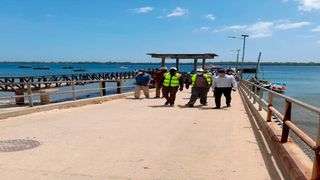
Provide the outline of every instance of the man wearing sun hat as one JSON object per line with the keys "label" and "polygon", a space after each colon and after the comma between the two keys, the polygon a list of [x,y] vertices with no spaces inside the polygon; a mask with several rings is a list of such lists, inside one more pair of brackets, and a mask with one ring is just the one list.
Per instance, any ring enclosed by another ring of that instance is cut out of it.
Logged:
{"label": "man wearing sun hat", "polygon": [[189,101],[185,106],[189,107],[193,107],[198,97],[200,97],[200,103],[205,106],[207,105],[207,96],[208,88],[210,88],[212,80],[210,76],[206,74],[202,68],[198,68],[197,71],[191,78],[192,83],[191,96]]}

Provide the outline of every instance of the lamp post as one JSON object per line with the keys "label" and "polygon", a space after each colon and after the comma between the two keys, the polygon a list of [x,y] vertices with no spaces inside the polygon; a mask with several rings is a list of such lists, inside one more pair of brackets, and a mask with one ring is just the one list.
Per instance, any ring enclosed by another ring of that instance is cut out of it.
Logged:
{"label": "lamp post", "polygon": [[244,64],[245,52],[246,38],[250,36],[248,35],[241,35],[243,38],[243,47],[242,62],[242,68],[241,77],[242,79],[244,68]]}
{"label": "lamp post", "polygon": [[232,52],[238,51],[237,52],[236,62],[236,66],[235,69],[237,73],[239,61],[239,57],[240,51],[242,49],[238,49],[236,50],[232,50]]}
{"label": "lamp post", "polygon": [[237,58],[236,69],[236,73],[238,71],[238,67],[239,59],[239,55],[240,49],[237,49]]}
{"label": "lamp post", "polygon": [[242,39],[243,41],[243,46],[242,57],[241,72],[241,77],[242,79],[244,69],[244,65],[245,53],[246,42],[246,38],[247,38],[250,36],[248,35],[243,34],[242,36],[241,34],[241,38],[232,36],[228,36],[228,38],[238,39]]}

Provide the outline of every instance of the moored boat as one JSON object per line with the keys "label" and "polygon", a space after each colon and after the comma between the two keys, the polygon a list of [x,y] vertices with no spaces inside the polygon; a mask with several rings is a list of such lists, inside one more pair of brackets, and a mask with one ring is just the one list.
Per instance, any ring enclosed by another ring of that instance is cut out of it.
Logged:
{"label": "moored boat", "polygon": [[73,71],[78,72],[83,72],[88,71],[86,69],[82,68],[76,68],[78,69],[73,69]]}
{"label": "moored boat", "polygon": [[127,69],[129,68],[125,66],[121,66],[120,69]]}
{"label": "moored boat", "polygon": [[71,66],[64,66],[63,69],[73,69],[75,67]]}
{"label": "moored boat", "polygon": [[286,90],[286,84],[282,83],[272,83],[270,89],[272,90],[280,93],[284,93]]}
{"label": "moored boat", "polygon": [[25,65],[22,65],[18,66],[18,68],[33,68],[31,66]]}
{"label": "moored boat", "polygon": [[37,70],[49,70],[51,68],[46,66],[45,66],[43,67],[35,67],[32,69]]}

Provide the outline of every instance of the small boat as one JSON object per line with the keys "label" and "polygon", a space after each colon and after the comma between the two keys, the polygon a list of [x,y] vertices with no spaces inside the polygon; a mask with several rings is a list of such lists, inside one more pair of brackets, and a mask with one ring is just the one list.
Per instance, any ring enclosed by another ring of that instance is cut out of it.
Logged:
{"label": "small boat", "polygon": [[271,87],[272,83],[269,81],[260,79],[253,77],[248,80],[249,81],[260,86],[261,87],[269,89]]}
{"label": "small boat", "polygon": [[31,66],[25,65],[20,65],[22,66],[18,66],[18,68],[33,68]]}
{"label": "small boat", "polygon": [[75,67],[71,66],[64,66],[63,69],[73,69]]}
{"label": "small boat", "polygon": [[256,69],[255,73],[255,77],[250,78],[249,81],[254,83],[255,84],[259,85],[261,87],[269,89],[271,87],[272,83],[270,81],[262,79],[261,80],[258,76],[260,69],[260,65],[261,57],[262,53],[260,52],[258,57],[258,61],[256,66],[257,67],[252,69]]}
{"label": "small boat", "polygon": [[87,71],[87,70],[83,68],[79,68],[77,69],[73,69],[74,72],[83,72]]}
{"label": "small boat", "polygon": [[46,66],[45,66],[43,67],[35,67],[32,69],[37,70],[49,70],[51,68]]}
{"label": "small boat", "polygon": [[271,87],[272,83],[266,80],[259,80],[259,86],[261,86],[261,87],[269,89]]}
{"label": "small boat", "polygon": [[277,92],[282,93],[286,91],[286,84],[282,83],[272,83],[270,89]]}
{"label": "small boat", "polygon": [[121,66],[120,69],[127,69],[129,68],[125,66]]}

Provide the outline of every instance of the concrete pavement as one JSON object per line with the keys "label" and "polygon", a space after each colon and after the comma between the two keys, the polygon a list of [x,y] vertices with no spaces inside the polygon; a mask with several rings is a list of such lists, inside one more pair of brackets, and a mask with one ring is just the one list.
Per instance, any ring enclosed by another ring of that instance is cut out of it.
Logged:
{"label": "concrete pavement", "polygon": [[267,170],[263,155],[259,147],[260,140],[256,139],[238,92],[233,93],[232,107],[219,110],[213,110],[213,98],[209,98],[209,105],[205,107],[197,106],[193,108],[184,108],[191,92],[185,91],[178,93],[175,107],[162,106],[164,99],[145,99],[137,100],[130,98],[116,100],[99,104],[74,108],[53,110],[7,119],[0,121],[0,141],[12,139],[31,139],[41,142],[40,146],[28,150],[12,152],[0,152],[0,166],[1,180],[68,179],[84,180],[91,179],[97,180],[114,179],[247,179],[273,179],[274,175]]}

